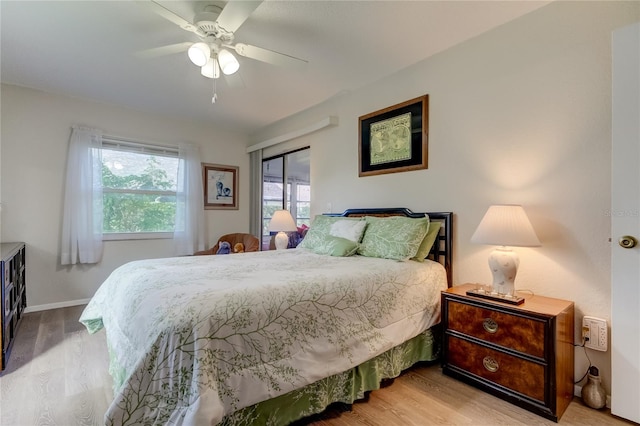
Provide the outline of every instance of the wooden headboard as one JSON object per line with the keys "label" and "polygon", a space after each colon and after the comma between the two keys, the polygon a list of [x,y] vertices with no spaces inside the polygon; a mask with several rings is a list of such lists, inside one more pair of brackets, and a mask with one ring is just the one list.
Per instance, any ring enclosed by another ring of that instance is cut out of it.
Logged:
{"label": "wooden headboard", "polygon": [[325,215],[332,216],[354,217],[369,216],[385,217],[392,216],[403,216],[413,218],[423,218],[425,214],[429,216],[431,222],[441,222],[441,227],[440,232],[427,258],[439,262],[445,267],[447,275],[448,286],[452,287],[452,232],[453,212],[428,212],[416,213],[406,208],[362,208],[360,209],[348,209],[341,213],[325,213]]}

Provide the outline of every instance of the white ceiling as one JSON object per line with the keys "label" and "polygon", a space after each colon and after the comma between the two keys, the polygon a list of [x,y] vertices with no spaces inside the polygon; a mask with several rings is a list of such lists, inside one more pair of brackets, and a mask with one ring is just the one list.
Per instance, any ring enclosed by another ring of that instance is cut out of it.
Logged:
{"label": "white ceiling", "polygon": [[[445,49],[518,17],[549,2],[531,1],[264,1],[235,33],[235,41],[270,49],[310,61],[304,71],[290,70],[239,56],[240,72],[245,88],[230,88],[222,79],[218,81],[218,102],[211,105],[212,81],[200,75],[200,70],[190,62],[185,53],[141,59],[139,53],[148,49],[188,41],[198,41],[197,37],[154,13],[150,8],[133,1],[13,1],[1,0],[0,4],[1,26],[1,82],[8,83],[145,111],[211,122],[249,134],[264,126],[322,102],[334,96],[372,83]],[[210,2],[178,1],[161,1],[163,5],[190,21],[195,13]]]}

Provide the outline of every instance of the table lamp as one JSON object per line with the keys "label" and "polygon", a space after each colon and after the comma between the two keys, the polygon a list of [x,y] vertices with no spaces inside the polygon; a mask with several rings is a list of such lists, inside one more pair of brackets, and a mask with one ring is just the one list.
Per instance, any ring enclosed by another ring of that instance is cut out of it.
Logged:
{"label": "table lamp", "polygon": [[500,246],[490,253],[488,262],[493,276],[492,290],[488,291],[480,289],[472,290],[467,294],[514,304],[521,304],[525,299],[516,295],[514,282],[519,264],[519,258],[516,252],[512,251],[510,246],[523,247],[540,246],[540,242],[522,206],[518,205],[491,205],[471,238],[471,242],[475,243]]}
{"label": "table lamp", "polygon": [[277,232],[274,241],[276,249],[278,250],[287,248],[289,241],[289,237],[285,232],[297,231],[297,226],[292,216],[288,210],[278,210],[273,215],[270,221],[268,229],[271,232]]}

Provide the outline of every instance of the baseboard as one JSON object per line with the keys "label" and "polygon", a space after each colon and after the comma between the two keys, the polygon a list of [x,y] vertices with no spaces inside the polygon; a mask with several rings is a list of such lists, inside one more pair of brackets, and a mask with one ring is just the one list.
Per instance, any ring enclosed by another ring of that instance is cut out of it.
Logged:
{"label": "baseboard", "polygon": [[[582,398],[581,397],[582,386],[576,385],[574,385],[574,396]],[[611,407],[611,397],[610,395],[606,395],[606,399],[605,406],[610,409]]]}
{"label": "baseboard", "polygon": [[87,304],[91,299],[82,299],[78,300],[69,301],[54,303],[31,306],[27,306],[24,311],[25,313],[41,311],[53,309],[69,307],[74,306]]}

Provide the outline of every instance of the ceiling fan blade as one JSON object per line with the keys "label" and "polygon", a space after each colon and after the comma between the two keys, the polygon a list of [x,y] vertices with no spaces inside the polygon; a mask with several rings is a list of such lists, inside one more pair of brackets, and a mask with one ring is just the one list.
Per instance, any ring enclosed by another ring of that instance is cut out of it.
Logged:
{"label": "ceiling fan blade", "polygon": [[302,70],[306,67],[308,61],[274,51],[254,46],[241,43],[238,43],[233,47],[239,55],[275,65]]}
{"label": "ceiling fan blade", "polygon": [[232,33],[236,31],[262,2],[263,0],[252,1],[238,0],[230,0],[224,7],[217,20],[218,26],[226,31]]}
{"label": "ceiling fan blade", "polygon": [[146,59],[149,58],[153,58],[175,54],[179,53],[186,52],[193,43],[191,42],[184,42],[152,48],[140,51],[135,53],[135,56]]}
{"label": "ceiling fan blade", "polygon": [[140,3],[148,7],[152,10],[157,14],[171,22],[188,31],[193,32],[201,36],[205,35],[195,26],[190,22],[183,18],[164,6],[153,0],[141,2]]}

